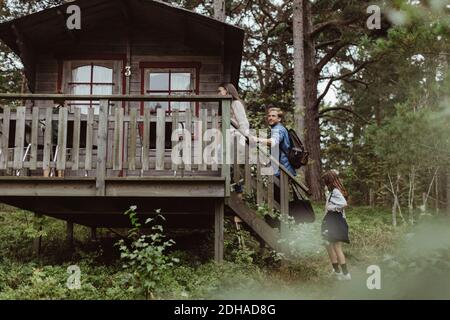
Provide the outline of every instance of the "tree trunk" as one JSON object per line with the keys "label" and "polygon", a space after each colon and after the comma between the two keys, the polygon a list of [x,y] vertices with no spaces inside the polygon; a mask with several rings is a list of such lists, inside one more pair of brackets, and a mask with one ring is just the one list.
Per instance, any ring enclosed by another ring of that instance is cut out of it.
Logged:
{"label": "tree trunk", "polygon": [[294,100],[295,104],[294,111],[294,117],[296,130],[300,136],[301,141],[305,141],[305,126],[304,122],[305,112],[305,90],[304,57],[304,19],[303,0],[294,0],[293,7],[293,34],[294,56],[293,54],[294,62]]}
{"label": "tree trunk", "polygon": [[305,37],[304,58],[305,92],[305,103],[306,107],[305,118],[305,143],[310,155],[310,162],[306,169],[306,181],[312,194],[311,198],[314,200],[320,200],[324,197],[320,179],[321,171],[320,135],[319,120],[319,110],[316,104],[318,93],[317,89],[319,76],[316,71],[315,48],[314,38],[309,35],[312,29],[312,20],[311,5],[309,1],[304,0],[304,31]]}
{"label": "tree trunk", "polygon": [[397,225],[397,221],[396,217],[397,213],[397,197],[398,196],[394,195],[394,199],[392,209],[392,223],[395,228]]}
{"label": "tree trunk", "polygon": [[214,18],[220,21],[225,22],[226,17],[225,6],[225,0],[214,0]]}
{"label": "tree trunk", "polygon": [[436,175],[435,186],[435,210],[436,214],[439,214],[439,170]]}
{"label": "tree trunk", "polygon": [[446,204],[447,214],[450,215],[450,169],[447,169],[446,184]]}
{"label": "tree trunk", "polygon": [[408,202],[408,206],[409,220],[411,224],[414,224],[414,215],[413,211],[414,207],[415,179],[415,167],[413,166],[412,165],[411,170],[409,177],[409,183]]}

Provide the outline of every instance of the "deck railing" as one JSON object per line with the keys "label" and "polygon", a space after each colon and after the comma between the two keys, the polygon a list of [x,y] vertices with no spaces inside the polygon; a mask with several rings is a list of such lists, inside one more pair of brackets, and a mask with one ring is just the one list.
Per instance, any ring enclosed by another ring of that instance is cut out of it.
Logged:
{"label": "deck railing", "polygon": [[[207,129],[216,129],[221,131],[220,144],[225,147],[230,123],[231,96],[202,95],[194,96],[144,96],[122,95],[100,96],[84,96],[49,94],[0,94],[1,119],[0,153],[0,169],[4,175],[85,176],[95,176],[100,195],[107,176],[136,176],[140,177],[159,175],[191,176],[214,175],[223,177],[228,187],[230,182],[230,163],[204,163],[202,155],[205,144],[201,138]],[[190,106],[184,110],[176,110],[168,112],[159,107],[153,113],[146,103],[151,102],[189,102]],[[186,144],[192,151],[187,157],[183,154],[182,163],[175,164],[172,160],[172,148],[184,138]],[[69,101],[98,101],[99,107],[96,113],[93,108],[87,109],[87,113],[82,115],[81,108],[71,108]],[[32,107],[11,107],[11,101],[27,101],[32,104],[38,101],[48,101]],[[173,136],[166,136],[166,126],[170,126],[179,133],[172,142]],[[227,159],[227,148],[218,148],[222,153],[220,159]]]}
{"label": "deck railing", "polygon": [[[221,154],[219,158],[223,160],[231,158],[229,153],[235,155],[231,162],[223,161],[208,163],[202,162],[205,143],[201,138],[207,129],[215,129],[220,134],[214,137],[214,141],[220,141],[221,146],[228,146],[230,136],[227,132],[231,125],[231,96],[144,96],[122,95],[100,96],[84,96],[45,94],[0,94],[0,174],[13,176],[34,175],[48,177],[56,176],[95,177],[98,196],[105,194],[105,179],[109,177],[150,176],[221,176],[225,182],[225,196],[230,196],[230,167],[234,167],[233,182],[242,181],[247,192],[254,192],[258,205],[267,204],[269,209],[278,209],[286,215],[289,211],[289,182],[308,192],[307,188],[295,179],[288,170],[266,152],[260,150],[256,162],[252,163],[250,153],[255,151],[247,140],[245,147],[245,163],[241,164],[237,162],[238,151],[223,147],[218,148]],[[160,108],[153,112],[145,104],[149,102],[189,102],[191,106],[183,111],[178,110],[167,112]],[[98,113],[92,107],[83,115],[79,107],[71,109],[69,101],[99,101]],[[191,153],[183,154],[181,163],[175,163],[172,158],[172,150],[183,139]],[[263,167],[275,162],[279,167],[281,173],[279,178],[272,175],[262,176],[261,171]],[[38,101],[48,101],[31,107],[11,106],[13,101],[26,101],[32,104]],[[167,124],[173,129],[178,128],[179,135],[168,137],[166,133]],[[237,149],[238,143],[230,144]],[[267,164],[262,164],[261,159],[265,159]],[[277,187],[280,191],[275,193]]]}

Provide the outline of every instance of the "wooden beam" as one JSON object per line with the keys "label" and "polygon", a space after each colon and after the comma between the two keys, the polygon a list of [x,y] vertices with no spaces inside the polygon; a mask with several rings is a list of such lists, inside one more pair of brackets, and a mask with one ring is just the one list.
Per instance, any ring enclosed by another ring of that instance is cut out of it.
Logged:
{"label": "wooden beam", "polygon": [[[158,179],[149,178],[145,179],[111,178],[103,178],[104,188],[104,192],[103,196],[112,197],[143,197],[148,198],[152,197],[181,198],[189,198],[193,197],[204,198],[223,198],[225,193],[225,186],[224,179],[219,177],[195,177],[200,179],[176,178],[172,177],[157,177]],[[94,197],[98,196],[97,180],[92,177],[66,177],[62,178],[52,177],[15,177],[0,176],[0,197],[30,197],[34,196],[41,197]]]}
{"label": "wooden beam", "polygon": [[215,242],[215,260],[218,264],[223,262],[224,247],[224,201],[221,199],[215,202],[215,238],[214,236]]}
{"label": "wooden beam", "polygon": [[280,236],[279,232],[271,227],[258,215],[243,202],[236,194],[232,194],[229,200],[228,205],[245,223],[273,249],[279,252],[285,252],[283,245],[279,243]]}
{"label": "wooden beam", "polygon": [[288,176],[283,173],[285,172],[280,172],[280,213],[283,218],[281,222],[280,229],[281,235],[282,237],[286,237],[289,230],[288,231],[287,219],[289,216],[289,199],[290,193],[289,184],[289,180]]}
{"label": "wooden beam", "polygon": [[225,196],[228,197],[230,196],[230,162],[231,162],[229,158],[231,153],[230,150],[230,141],[228,141],[230,138],[231,114],[231,100],[221,100],[222,116],[222,155],[221,174],[225,179]]}
{"label": "wooden beam", "polygon": [[[40,256],[42,244],[42,236],[40,236],[33,239],[33,254],[38,257]],[[42,220],[43,215],[38,213],[35,213],[34,216],[34,227],[39,231],[43,230],[42,229],[41,218]]]}
{"label": "wooden beam", "polygon": [[164,102],[168,101],[179,102],[217,102],[224,99],[230,103],[232,96],[206,95],[152,95],[122,95],[118,94],[114,95],[80,95],[58,94],[31,94],[9,93],[0,93],[0,100],[6,99],[7,100],[24,100],[47,101],[59,101],[57,102],[79,100],[79,101],[102,100],[102,99],[112,101],[126,101],[147,102],[151,101],[158,102]]}
{"label": "wooden beam", "polygon": [[56,12],[62,24],[65,31],[66,35],[70,38],[75,42],[78,42],[79,40],[79,39],[74,31],[67,28],[67,17],[61,10],[57,10]]}
{"label": "wooden beam", "polygon": [[105,196],[105,182],[106,172],[107,150],[107,145],[108,123],[108,110],[109,104],[108,100],[102,99],[99,103],[99,112],[98,135],[98,145],[96,181],[97,196]]}
{"label": "wooden beam", "polygon": [[1,137],[0,138],[0,146],[1,144],[0,151],[0,169],[5,169],[8,167],[9,143],[10,120],[10,107],[6,106],[2,108],[4,109],[3,110],[2,133]]}
{"label": "wooden beam", "polygon": [[66,224],[66,241],[69,248],[73,248],[74,232],[74,223],[71,221],[67,221]]}
{"label": "wooden beam", "polygon": [[91,241],[96,241],[97,239],[97,227],[91,227],[90,232]]}
{"label": "wooden beam", "polygon": [[20,52],[20,56],[22,61],[25,68],[24,72],[28,81],[29,90],[33,92],[35,87],[36,73],[36,65],[34,53],[33,53],[28,41],[26,41],[25,37],[21,31],[17,24],[12,24],[11,27],[16,38],[16,42]]}
{"label": "wooden beam", "polygon": [[132,12],[127,1],[121,0],[115,0],[115,2],[117,6],[121,12],[125,22],[127,23],[125,24],[132,24],[134,20],[133,17]]}

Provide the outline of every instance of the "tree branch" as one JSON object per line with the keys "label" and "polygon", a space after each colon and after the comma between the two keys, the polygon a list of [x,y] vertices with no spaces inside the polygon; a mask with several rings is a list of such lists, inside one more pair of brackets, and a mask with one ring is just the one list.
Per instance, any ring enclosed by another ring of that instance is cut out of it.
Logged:
{"label": "tree branch", "polygon": [[340,80],[343,80],[349,82],[353,81],[354,82],[360,82],[367,86],[368,88],[368,84],[367,84],[362,81],[355,79],[356,80],[352,80],[344,79],[351,76],[357,73],[367,65],[374,61],[366,61],[362,63],[352,71],[348,72],[337,77],[331,76],[332,77],[322,78],[323,79],[330,79],[324,91],[317,99],[315,103],[314,108],[318,108],[321,102],[328,92],[333,82]]}
{"label": "tree branch", "polygon": [[348,45],[348,42],[346,41],[340,41],[328,52],[316,66],[315,69],[316,74],[319,75],[322,70],[327,63],[334,57],[335,57],[338,52],[347,45]]}
{"label": "tree branch", "polygon": [[326,95],[331,87],[331,86],[336,79],[332,77],[327,84],[327,85],[325,89],[321,95],[317,98],[314,107],[314,109],[318,108],[318,107],[320,103]]}
{"label": "tree branch", "polygon": [[313,29],[310,33],[309,36],[311,37],[315,37],[320,33],[329,28],[334,27],[344,26],[352,24],[352,23],[357,21],[360,19],[359,17],[355,18],[344,20],[339,19],[327,21],[322,23],[320,23],[313,27]]}
{"label": "tree branch", "polygon": [[322,49],[334,44],[335,44],[341,41],[341,38],[332,40],[328,41],[325,41],[316,45],[315,48],[318,49]]}
{"label": "tree branch", "polygon": [[325,114],[325,113],[333,111],[344,111],[350,113],[355,116],[359,118],[361,120],[366,123],[369,123],[369,121],[368,121],[351,109],[344,107],[332,107],[321,110],[319,113],[319,118],[324,116]]}

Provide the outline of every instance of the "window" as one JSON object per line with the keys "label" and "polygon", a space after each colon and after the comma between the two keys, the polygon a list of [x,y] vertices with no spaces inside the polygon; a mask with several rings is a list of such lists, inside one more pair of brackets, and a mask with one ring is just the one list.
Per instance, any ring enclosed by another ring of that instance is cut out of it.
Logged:
{"label": "window", "polygon": [[[184,95],[195,94],[195,82],[196,70],[192,68],[183,69],[179,68],[171,68],[167,69],[146,69],[145,74],[145,93],[149,95]],[[190,102],[150,102],[146,105],[153,111],[160,107],[167,111],[179,110],[183,111],[190,107]]]}
{"label": "window", "polygon": [[[118,94],[120,91],[120,62],[112,61],[67,61],[65,64],[65,92],[75,95],[105,95]],[[71,108],[72,112],[76,108],[80,108],[82,114],[87,114],[88,108],[94,108],[94,113],[98,114],[99,101],[92,100],[90,101],[72,101],[68,104]]]}

